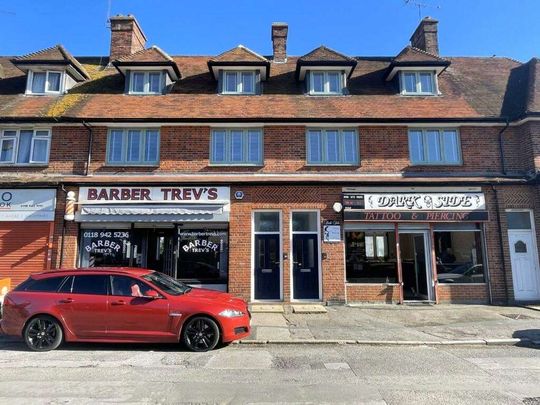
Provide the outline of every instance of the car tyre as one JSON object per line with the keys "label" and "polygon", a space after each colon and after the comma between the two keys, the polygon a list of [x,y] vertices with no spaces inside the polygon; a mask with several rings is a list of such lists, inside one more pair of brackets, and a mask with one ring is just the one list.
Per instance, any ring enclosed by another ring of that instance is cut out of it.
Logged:
{"label": "car tyre", "polygon": [[188,321],[183,329],[182,341],[189,350],[197,352],[205,352],[214,349],[220,341],[220,331],[216,322],[208,317],[201,316],[197,316],[188,320]]}
{"label": "car tyre", "polygon": [[57,320],[52,317],[44,315],[40,315],[30,320],[24,330],[23,337],[29,349],[40,352],[53,350],[60,346],[63,340],[63,331],[61,326]]}

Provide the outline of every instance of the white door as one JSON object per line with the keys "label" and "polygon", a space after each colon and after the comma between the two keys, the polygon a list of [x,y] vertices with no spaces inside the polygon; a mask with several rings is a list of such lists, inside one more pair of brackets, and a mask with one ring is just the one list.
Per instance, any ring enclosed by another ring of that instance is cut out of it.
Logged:
{"label": "white door", "polygon": [[535,240],[532,230],[508,230],[509,240],[514,292],[515,300],[522,301],[531,301],[540,299],[540,271]]}

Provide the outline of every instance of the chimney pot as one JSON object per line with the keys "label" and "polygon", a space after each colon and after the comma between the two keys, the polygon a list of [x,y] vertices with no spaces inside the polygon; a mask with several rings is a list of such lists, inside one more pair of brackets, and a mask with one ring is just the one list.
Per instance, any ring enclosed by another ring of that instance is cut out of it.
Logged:
{"label": "chimney pot", "polygon": [[144,49],[146,45],[146,38],[138,22],[134,16],[130,15],[125,16],[121,15],[118,15],[110,18],[111,39],[110,54],[110,60],[111,62],[120,58],[127,56]]}
{"label": "chimney pot", "polygon": [[286,47],[287,43],[288,27],[288,23],[276,22],[272,24],[272,34],[273,56],[273,61],[275,62],[282,63],[286,62],[287,56]]}
{"label": "chimney pot", "polygon": [[414,32],[410,39],[412,46],[419,49],[423,50],[431,54],[439,56],[438,33],[438,21],[430,17],[425,17],[420,23]]}

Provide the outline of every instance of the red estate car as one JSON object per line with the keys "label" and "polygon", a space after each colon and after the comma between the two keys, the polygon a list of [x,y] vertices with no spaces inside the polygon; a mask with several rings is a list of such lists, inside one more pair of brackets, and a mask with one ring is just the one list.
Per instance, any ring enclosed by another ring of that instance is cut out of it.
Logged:
{"label": "red estate car", "polygon": [[182,342],[192,351],[206,351],[215,348],[218,343],[227,343],[250,335],[250,315],[246,302],[229,294],[206,289],[192,288],[164,274],[150,270],[130,268],[96,268],[52,271],[32,275],[5,296],[0,324],[2,331],[8,335],[23,336],[29,348],[36,351],[44,351],[56,349],[64,340],[68,342],[134,342],[139,343]]}

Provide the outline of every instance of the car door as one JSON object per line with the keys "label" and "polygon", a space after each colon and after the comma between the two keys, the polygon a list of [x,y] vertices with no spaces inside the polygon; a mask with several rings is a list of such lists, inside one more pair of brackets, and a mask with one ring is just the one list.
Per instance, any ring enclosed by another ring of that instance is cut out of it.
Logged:
{"label": "car door", "polygon": [[108,281],[109,279],[107,275],[75,275],[66,281],[61,288],[58,293],[57,307],[67,326],[79,339],[94,339],[105,338],[107,335],[107,325]]}
{"label": "car door", "polygon": [[153,287],[139,279],[123,275],[110,275],[110,286],[111,294],[109,302],[107,322],[108,335],[112,339],[142,341],[176,341],[176,334],[172,330],[172,318],[169,312],[169,302],[165,297],[153,298],[146,295]]}

